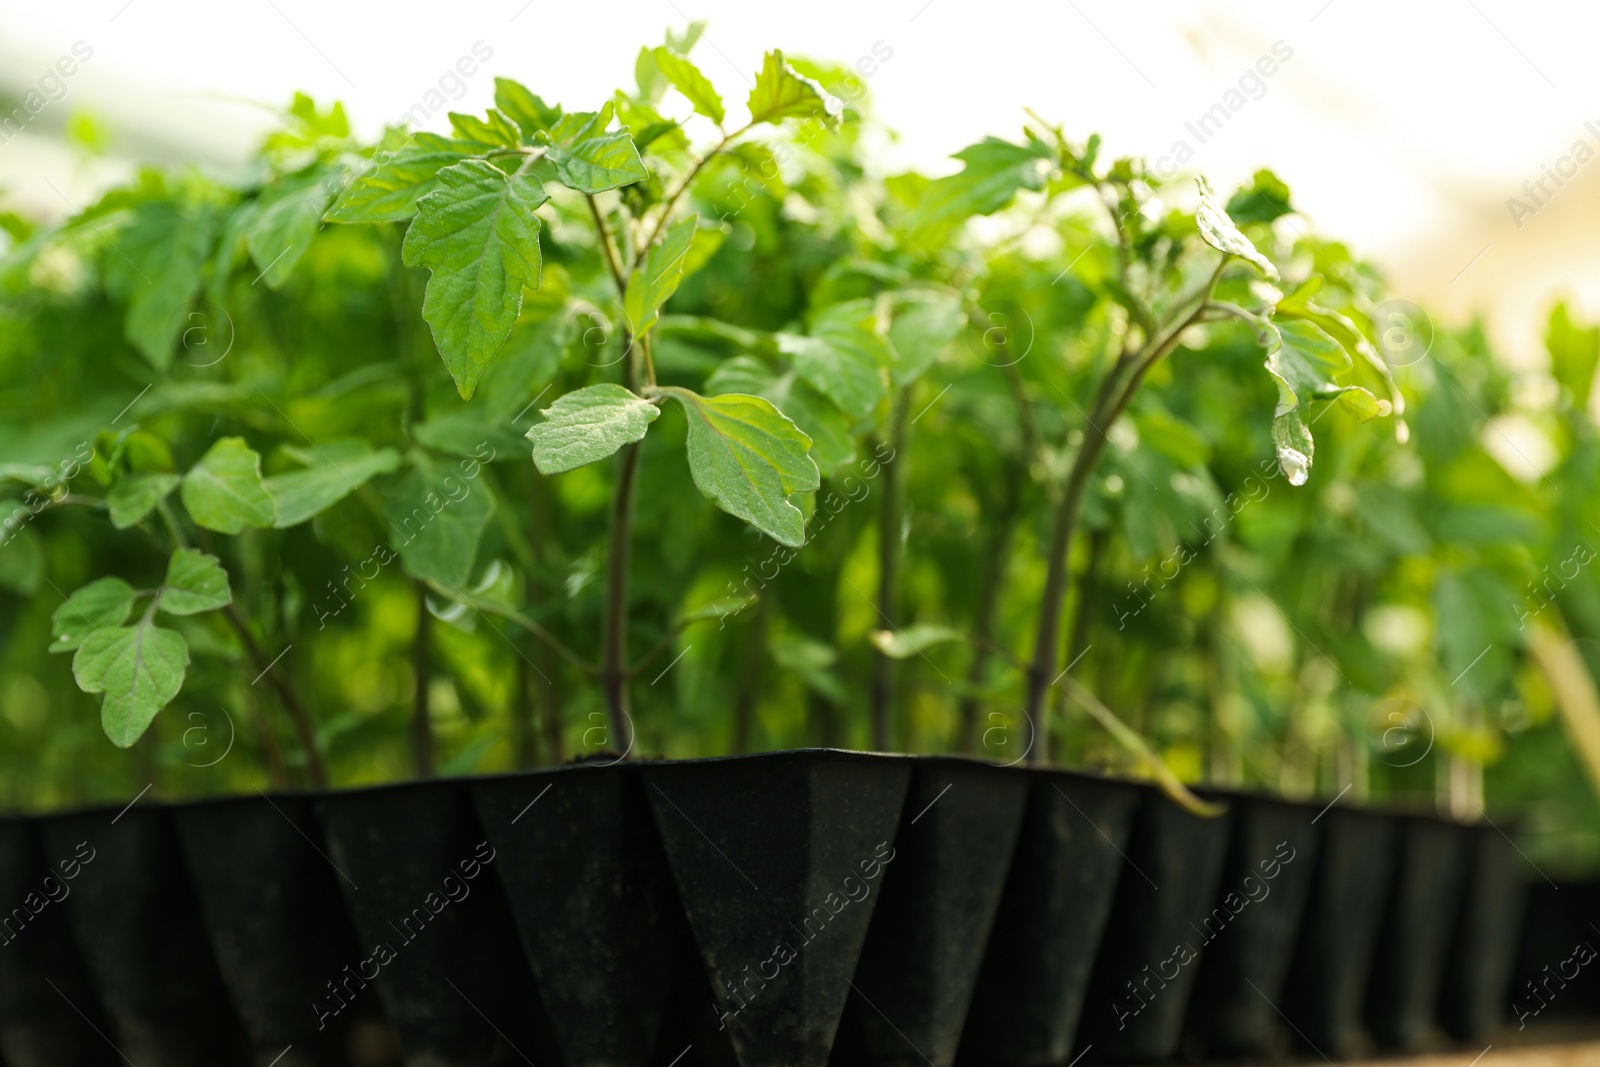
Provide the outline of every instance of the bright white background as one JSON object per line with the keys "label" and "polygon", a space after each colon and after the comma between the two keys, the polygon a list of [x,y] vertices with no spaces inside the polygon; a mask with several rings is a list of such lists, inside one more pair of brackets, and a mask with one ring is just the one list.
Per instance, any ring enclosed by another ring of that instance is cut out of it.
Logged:
{"label": "bright white background", "polygon": [[[1111,152],[1163,156],[1180,137],[1197,149],[1189,165],[1224,184],[1268,165],[1286,179],[1313,225],[1383,264],[1398,291],[1456,322],[1479,310],[1513,358],[1536,359],[1541,322],[1551,300],[1563,294],[1600,316],[1599,161],[1589,163],[1519,229],[1505,203],[1581,140],[1600,152],[1599,8],[1569,2],[1298,0],[1138,4],[1096,0],[909,0],[741,4],[711,0],[646,0],[611,4],[508,0],[456,4],[325,0],[101,0],[42,4],[0,0],[0,93],[16,98],[78,40],[95,53],[23,135],[0,147],[0,198],[33,213],[60,213],[139,159],[195,160],[221,166],[243,159],[294,89],[344,101],[359,129],[372,133],[407,110],[478,40],[495,53],[452,108],[479,111],[491,101],[493,74],[505,73],[569,107],[591,106],[630,77],[637,49],[693,18],[710,18],[710,30],[693,55],[731,103],[743,99],[748,74],[766,48],[850,63],[880,43],[894,53],[869,80],[879,118],[902,134],[884,164],[949,171],[948,154],[987,133],[1015,136],[1028,105],[1080,137],[1099,130]],[[1265,88],[1203,146],[1184,127],[1217,101],[1276,40],[1294,50]],[[77,108],[101,119],[113,133],[112,158],[92,162],[58,140],[61,124]]]}

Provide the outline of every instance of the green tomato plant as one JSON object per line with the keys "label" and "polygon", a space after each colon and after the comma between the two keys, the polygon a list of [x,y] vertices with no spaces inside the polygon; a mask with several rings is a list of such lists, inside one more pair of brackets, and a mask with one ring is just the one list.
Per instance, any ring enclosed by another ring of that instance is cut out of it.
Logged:
{"label": "green tomato plant", "polygon": [[[871,102],[846,70],[768,52],[736,106],[689,59],[700,29],[640,50],[632,84],[587,111],[568,111],[503,78],[486,114],[451,114],[448,135],[391,128],[372,144],[353,137],[342,110],[298,97],[246,169],[145,171],[54,226],[1,215],[0,354],[15,420],[0,428],[0,592],[16,609],[0,666],[17,795],[79,795],[86,779],[192,766],[214,710],[240,711],[238,741],[275,786],[555,763],[573,754],[724,751],[812,743],[1138,765],[1166,781],[1266,782],[1286,790],[1465,791],[1485,763],[1518,789],[1518,737],[1547,745],[1554,704],[1525,630],[1593,632],[1592,575],[1571,557],[1593,519],[1579,486],[1591,472],[1593,336],[1560,312],[1549,337],[1556,400],[1498,368],[1479,331],[1440,332],[1424,359],[1390,368],[1382,279],[1340,245],[1308,236],[1283,184],[1264,171],[1224,201],[1205,181],[1170,183],[1032,115],[1018,141],[990,137],[957,153],[953,175],[879,174],[868,156]],[[1507,418],[1531,419],[1556,445],[1557,464],[1530,485],[1508,474],[1494,438]],[[1427,711],[1432,747],[1414,767],[1386,742],[1423,729],[1410,709],[1392,732],[1388,706]],[[241,788],[255,773],[230,761],[198,772],[208,788]],[[95,732],[134,750],[132,769],[97,755]],[[67,712],[98,698],[100,730]]]}

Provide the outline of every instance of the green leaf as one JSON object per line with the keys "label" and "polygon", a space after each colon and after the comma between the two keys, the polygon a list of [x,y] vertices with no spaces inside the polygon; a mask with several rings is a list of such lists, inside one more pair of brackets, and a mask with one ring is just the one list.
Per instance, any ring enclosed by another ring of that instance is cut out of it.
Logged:
{"label": "green leaf", "polygon": [[1292,485],[1305,484],[1314,455],[1312,437],[1304,417],[1310,401],[1320,395],[1334,396],[1341,388],[1332,381],[1333,377],[1351,366],[1350,358],[1341,345],[1316,325],[1302,320],[1291,320],[1269,325],[1269,346],[1265,365],[1278,387],[1278,400],[1274,415],[1272,434],[1281,471]]}
{"label": "green leaf", "polygon": [[563,114],[556,122],[549,127],[541,141],[559,147],[568,147],[583,140],[600,135],[610,123],[615,113],[615,104],[608,100],[597,112],[572,112]]}
{"label": "green leaf", "polygon": [[157,713],[176,696],[181,687],[189,659],[188,643],[177,632],[158,627],[147,617],[131,627],[120,627],[91,634],[74,655],[73,674],[83,692],[105,694],[102,703],[102,726],[109,739],[119,747],[128,748],[142,736]]}
{"label": "green leaf", "polygon": [[23,597],[33,597],[44,583],[46,563],[42,539],[35,530],[25,528],[13,531],[8,537],[0,538],[0,587]]}
{"label": "green leaf", "polygon": [[375,161],[371,169],[347,187],[324,216],[325,221],[340,223],[369,223],[408,219],[417,213],[417,200],[438,188],[438,170],[459,162],[474,152],[472,148],[437,134],[419,133],[412,138],[412,145],[391,156]]}
{"label": "green leaf", "polygon": [[1250,240],[1239,229],[1218,201],[1208,181],[1203,177],[1198,177],[1197,184],[1201,195],[1195,216],[1198,229],[1205,242],[1221,252],[1244,259],[1254,265],[1269,279],[1278,279],[1277,270],[1269,260],[1257,250]]}
{"label": "green leaf", "polygon": [[634,72],[639,98],[652,106],[658,104],[666,88],[666,83],[657,62],[654,49],[648,46],[643,46],[635,58]]}
{"label": "green leaf", "polygon": [[698,224],[698,216],[690,215],[669,227],[660,241],[649,250],[642,263],[634,269],[630,277],[624,301],[624,310],[634,337],[640,337],[658,321],[660,309],[676,290],[681,282],[686,258],[691,249]]}
{"label": "green leaf", "polygon": [[785,63],[781,51],[775,50],[766,53],[754,86],[747,99],[752,124],[764,122],[777,124],[786,118],[816,117],[831,126],[837,124],[837,117],[830,114],[826,108],[827,94],[818,83],[799,74]]}
{"label": "green leaf", "polygon": [[1086,689],[1063,672],[1056,683],[1078,702],[1121,745],[1140,759],[1159,787],[1169,798],[1193,814],[1205,817],[1218,817],[1228,809],[1225,804],[1202,800],[1189,790],[1156,750],[1138,733],[1124,723]]}
{"label": "green leaf", "polygon": [[475,477],[480,466],[467,459],[455,464],[442,464],[421,453],[412,454],[412,467],[386,495],[385,515],[391,529],[391,536],[407,572],[418,579],[437,581],[448,586],[461,586],[469,581],[481,536],[496,506],[488,485]]}
{"label": "green leaf", "polygon": [[483,160],[467,160],[439,170],[440,187],[418,200],[418,214],[408,229],[402,246],[405,265],[430,268],[422,315],[429,324],[437,346],[463,397],[470,397],[483,370],[503,346],[521,308],[523,287],[538,288],[541,277],[538,218],[533,212],[548,199],[540,183],[530,175],[510,177]]}
{"label": "green leaf", "polygon": [[675,31],[669,27],[665,33],[665,40],[669,49],[681,55],[688,55],[703,34],[708,25],[708,21],[704,19],[696,19],[688,22],[681,33]]}
{"label": "green leaf", "polygon": [[518,146],[522,139],[521,130],[509,117],[495,109],[490,109],[485,120],[469,114],[450,112],[448,116],[453,131],[458,138],[486,149]]}
{"label": "green leaf", "polygon": [[891,376],[896,386],[903,386],[917,379],[935,362],[944,348],[958,337],[965,326],[966,316],[959,294],[914,290],[899,295],[888,332],[888,339],[893,357]]}
{"label": "green leaf", "polygon": [[689,100],[695,111],[721,126],[725,119],[725,111],[721,98],[712,84],[692,61],[666,47],[658,47],[653,51],[657,67],[667,80]]}
{"label": "green leaf", "polygon": [[549,129],[563,116],[560,107],[548,105],[539,97],[514,80],[496,77],[495,82],[495,106],[508,116],[520,127],[529,143],[535,133]]}
{"label": "green leaf", "polygon": [[59,652],[76,649],[90,636],[97,632],[118,627],[125,621],[138,594],[128,583],[117,577],[105,577],[82,586],[69,596],[52,614],[52,632],[54,639],[48,651]]}
{"label": "green leaf", "polygon": [[1231,197],[1226,207],[1227,214],[1236,222],[1244,224],[1255,222],[1269,223],[1280,217],[1293,211],[1289,201],[1290,197],[1288,186],[1270,170],[1262,169],[1254,173],[1251,184],[1243,186]]}
{"label": "green leaf", "polygon": [[236,534],[246,526],[264,527],[272,525],[275,512],[273,501],[263,485],[260,470],[260,457],[241,437],[227,437],[218,440],[183,478],[180,499],[197,525],[226,534]]}
{"label": "green leaf", "polygon": [[263,485],[274,503],[274,527],[283,528],[299,524],[324,511],[357,489],[375,475],[393,472],[399,466],[399,455],[389,447],[375,450],[365,440],[343,439],[325,442],[300,452],[308,464],[307,469],[273,476],[264,480]]}
{"label": "green leaf", "polygon": [[859,299],[831,305],[818,314],[811,325],[812,339],[824,342],[821,347],[814,344],[795,344],[780,337],[780,348],[789,352],[800,375],[835,402],[842,410],[858,419],[870,414],[887,391],[887,370],[894,361],[894,354],[878,330],[878,319],[873,300]]}
{"label": "green leaf", "polygon": [[1549,352],[1552,376],[1571,394],[1573,407],[1580,411],[1587,411],[1597,365],[1600,360],[1600,327],[1581,328],[1573,320],[1565,303],[1558,303],[1551,313],[1546,338],[1546,345]]}
{"label": "green leaf", "polygon": [[196,549],[180,547],[171,558],[164,583],[157,597],[156,608],[175,615],[192,615],[226,606],[232,600],[227,575],[217,558]]}
{"label": "green leaf", "polygon": [[558,179],[570,189],[591,195],[639,182],[649,177],[630,134],[627,130],[619,130],[578,140],[569,147],[551,145],[547,155],[555,165]]}
{"label": "green leaf", "polygon": [[940,625],[916,624],[896,631],[876,630],[871,632],[870,639],[873,645],[886,656],[893,659],[904,659],[921,654],[927,649],[942,643],[965,640],[967,635],[963,631]]}
{"label": "green leaf", "polygon": [[[1390,366],[1350,319],[1338,312],[1315,304],[1311,298],[1323,287],[1323,277],[1313,274],[1292,292],[1278,301],[1273,315],[1278,318],[1297,318],[1313,324],[1339,342],[1358,366],[1364,367],[1371,379],[1385,391],[1387,410],[1380,410],[1379,415],[1402,415],[1405,409],[1404,396],[1395,381]],[[1407,438],[1403,422],[1397,420],[1397,434],[1402,442]]]}
{"label": "green leaf", "polygon": [[744,520],[788,547],[800,547],[806,538],[803,514],[787,498],[791,493],[815,491],[821,482],[817,466],[807,453],[811,440],[767,400],[754,396],[731,393],[707,399],[681,387],[665,387],[660,392],[681,402],[688,417],[688,458],[693,480],[702,493],[720,508]]}
{"label": "green leaf", "polygon": [[262,279],[269,288],[278,289],[285,283],[321,225],[323,215],[334,195],[321,174],[313,174],[268,191],[260,201],[247,230],[246,243]]}
{"label": "green leaf", "polygon": [[624,445],[641,440],[660,413],[659,407],[619,385],[607,383],[587,387],[564,395],[543,411],[547,420],[531,428],[526,436],[532,442],[534,463],[542,474],[551,475],[571,470],[608,457]]}
{"label": "green leaf", "polygon": [[940,240],[973,215],[989,215],[1009,205],[1019,191],[1044,189],[1053,168],[1055,153],[1048,145],[1033,139],[1021,145],[990,137],[955,154],[965,165],[960,173],[935,180],[923,192],[911,222],[912,240]]}
{"label": "green leaf", "polygon": [[170,365],[174,345],[184,325],[183,313],[201,286],[203,269],[209,256],[216,227],[216,217],[207,207],[160,200],[140,205],[131,223],[117,235],[106,255],[107,281],[113,292],[128,301],[124,329],[127,340],[158,370]]}
{"label": "green leaf", "polygon": [[833,668],[838,659],[837,652],[831,646],[802,635],[778,635],[769,642],[769,650],[775,663],[786,673],[794,675],[808,688],[837,703],[845,703],[848,699],[848,690]]}
{"label": "green leaf", "polygon": [[758,395],[770,401],[812,440],[810,456],[816,463],[822,476],[827,477],[856,457],[856,444],[851,432],[853,423],[833,402],[791,371],[780,376],[774,375],[768,365],[753,357],[739,356],[722,363],[706,382],[707,394],[742,393]]}
{"label": "green leaf", "polygon": [[1387,401],[1382,401],[1369,391],[1359,386],[1346,386],[1340,392],[1338,398],[1341,404],[1349,409],[1363,421],[1369,421],[1389,412]]}
{"label": "green leaf", "polygon": [[180,482],[179,475],[163,473],[133,473],[121,475],[105,496],[112,524],[118,529],[125,529],[143,520]]}
{"label": "green leaf", "polygon": [[628,131],[623,129],[606,133],[615,111],[614,103],[608,101],[598,112],[576,112],[566,114],[536,139],[547,145],[547,158],[555,167],[557,178],[570,189],[591,195],[644,180],[649,176]]}

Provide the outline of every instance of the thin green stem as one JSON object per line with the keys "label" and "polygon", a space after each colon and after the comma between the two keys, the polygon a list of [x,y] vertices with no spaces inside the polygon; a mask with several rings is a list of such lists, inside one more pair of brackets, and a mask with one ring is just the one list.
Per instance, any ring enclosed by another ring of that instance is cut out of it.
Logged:
{"label": "thin green stem", "polygon": [[611,233],[594,195],[586,195],[586,200],[594,221],[604,260],[617,288],[619,299],[625,295],[627,280],[622,270],[618,254],[614,246]]}
{"label": "thin green stem", "polygon": [[[1126,383],[1119,387],[1102,382],[1098,402],[1089,415],[1083,441],[1069,471],[1067,482],[1057,506],[1051,539],[1047,552],[1047,574],[1036,633],[1034,652],[1027,672],[1026,711],[1037,732],[1043,729],[1047,691],[1056,680],[1057,650],[1060,638],[1060,618],[1070,579],[1068,553],[1087,487],[1109,440],[1108,431],[1125,410],[1149,369],[1177,345],[1181,333],[1201,317],[1229,259],[1225,255],[1200,293],[1178,305],[1192,308],[1164,331],[1151,338],[1141,350],[1123,352],[1108,379],[1114,382],[1131,366]],[[1031,758],[1041,762],[1045,757],[1037,745]]]}
{"label": "thin green stem", "polygon": [[638,253],[641,257],[656,241],[659,237],[678,202],[687,191],[702,169],[719,154],[735,139],[753,127],[756,123],[752,122],[732,132],[728,133],[704,156],[692,166],[675,190],[665,200],[659,217],[650,233],[649,237],[640,248]]}
{"label": "thin green stem", "polygon": [[414,680],[414,700],[410,726],[413,756],[416,776],[424,778],[434,775],[434,745],[431,730],[430,682],[431,668],[431,630],[432,618],[427,605],[427,586],[420,580],[414,583],[416,608],[416,626],[412,648],[412,661]]}
{"label": "thin green stem", "polygon": [[[902,548],[901,537],[906,432],[910,389],[901,389],[892,398],[889,420],[889,439],[891,458],[882,464],[883,481],[879,522],[879,584],[876,605],[879,623],[891,632],[898,627],[898,597]],[[890,751],[893,742],[895,691],[897,662],[880,650],[876,650],[871,692],[872,744],[877,751]]]}

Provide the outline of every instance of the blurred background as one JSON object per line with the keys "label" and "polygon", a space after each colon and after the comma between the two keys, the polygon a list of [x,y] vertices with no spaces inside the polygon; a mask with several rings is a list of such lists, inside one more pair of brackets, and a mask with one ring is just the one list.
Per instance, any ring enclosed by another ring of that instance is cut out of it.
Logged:
{"label": "blurred background", "polygon": [[[959,169],[948,154],[986,134],[1016,136],[1028,106],[1080,138],[1098,130],[1113,153],[1168,157],[1227,186],[1265,165],[1282,176],[1319,232],[1339,234],[1386,271],[1395,291],[1459,323],[1478,312],[1503,358],[1539,364],[1547,307],[1558,296],[1588,316],[1600,309],[1600,265],[1582,256],[1600,234],[1600,217],[1589,205],[1600,176],[1600,111],[1590,46],[1600,28],[1600,10],[1582,5],[1475,0],[1400,5],[1349,0],[1132,5],[1093,0],[1051,4],[946,0],[757,5],[695,0],[563,5],[537,0],[382,6],[307,0],[252,0],[226,5],[177,0],[99,0],[89,3],[0,7],[0,94],[9,113],[73,45],[93,53],[70,78],[44,86],[48,103],[21,128],[0,127],[0,208],[62,216],[143,161],[202,160],[220,168],[243,164],[294,90],[344,101],[359,134],[373,135],[439,88],[450,101],[416,128],[446,130],[445,110],[480,111],[491,102],[494,72],[516,77],[563,101],[596,99],[629,76],[639,42],[702,17],[711,21],[700,63],[731,90],[769,47],[849,65],[867,56],[876,115],[899,139],[874,156],[887,171],[913,167],[938,175]],[[477,78],[459,78],[448,69],[476,43],[494,56]],[[1265,55],[1282,59],[1268,78],[1252,73]]]}

